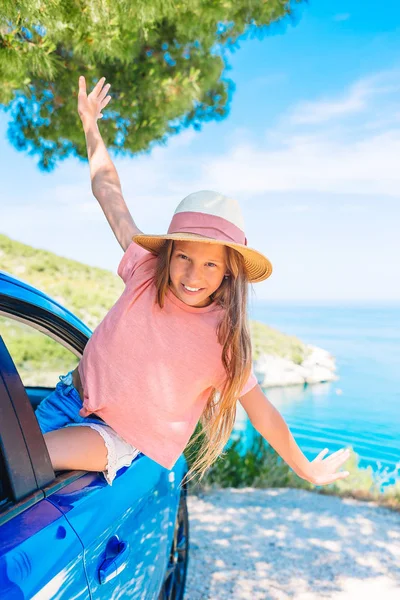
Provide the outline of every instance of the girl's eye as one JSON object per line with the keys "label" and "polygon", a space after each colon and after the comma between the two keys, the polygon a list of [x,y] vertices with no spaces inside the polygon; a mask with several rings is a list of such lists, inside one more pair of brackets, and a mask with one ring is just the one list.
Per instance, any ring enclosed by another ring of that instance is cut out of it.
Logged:
{"label": "girl's eye", "polygon": [[[181,253],[177,254],[178,258],[182,258],[184,260],[190,260],[189,257]],[[216,267],[217,265],[215,263],[209,262],[205,264],[212,267]]]}

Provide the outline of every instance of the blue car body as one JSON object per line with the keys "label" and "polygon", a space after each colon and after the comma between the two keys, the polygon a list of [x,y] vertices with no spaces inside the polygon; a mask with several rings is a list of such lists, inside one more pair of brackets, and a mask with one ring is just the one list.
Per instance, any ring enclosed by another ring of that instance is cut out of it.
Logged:
{"label": "blue car body", "polygon": [[[108,485],[101,474],[81,471],[54,473],[43,438],[34,415],[34,407],[52,388],[25,388],[4,342],[0,336],[0,463],[1,483],[0,506],[0,599],[46,598],[107,600],[125,598],[148,600],[171,597],[164,589],[166,578],[171,571],[171,545],[175,544],[175,562],[184,544],[186,551],[185,567],[180,576],[184,587],[187,562],[187,527],[181,540],[181,549],[176,547],[177,519],[184,499],[186,506],[186,488],[179,485],[188,468],[183,454],[170,472],[142,454],[128,467],[120,470],[112,486]],[[76,316],[44,293],[4,272],[0,272],[0,314],[30,325],[48,335],[80,357],[92,332]],[[176,597],[183,597],[182,585]]]}

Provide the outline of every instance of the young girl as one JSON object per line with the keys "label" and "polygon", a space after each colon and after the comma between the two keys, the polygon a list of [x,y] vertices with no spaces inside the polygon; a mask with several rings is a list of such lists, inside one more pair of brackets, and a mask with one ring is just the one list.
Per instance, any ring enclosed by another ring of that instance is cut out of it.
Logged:
{"label": "young girl", "polygon": [[190,194],[178,205],[166,235],[145,235],[136,226],[123,198],[119,178],[101,137],[97,123],[110,99],[104,76],[87,96],[84,77],[79,78],[78,110],[86,136],[92,188],[124,253],[117,270],[125,285],[124,292],[94,331],[86,346],[78,367],[60,379],[55,390],[39,405],[36,414],[45,439],[54,470],[82,469],[102,472],[110,486],[118,469],[129,464],[141,452],[168,469],[172,468],[187,444],[200,419],[205,440],[198,457],[190,472],[202,475],[223,450],[230,436],[235,418],[237,399],[241,402],[253,425],[298,475],[309,482],[321,485],[346,477],[349,473],[337,471],[349,457],[349,450],[342,449],[323,459],[328,450],[324,450],[311,462],[300,450],[281,415],[263,393],[252,370],[251,344],[246,313],[248,283],[265,280],[273,272],[269,260],[259,252],[248,247],[240,209],[236,201],[216,192],[201,191]]}

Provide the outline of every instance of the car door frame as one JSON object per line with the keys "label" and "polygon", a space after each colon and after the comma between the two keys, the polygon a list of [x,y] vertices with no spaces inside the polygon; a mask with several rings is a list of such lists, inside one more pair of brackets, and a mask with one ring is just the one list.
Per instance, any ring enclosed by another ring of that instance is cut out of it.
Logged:
{"label": "car door frame", "polygon": [[[91,598],[84,564],[82,543],[61,511],[47,500],[45,489],[40,489],[55,478],[42,434],[34,436],[35,431],[40,430],[22,382],[4,342],[0,335],[0,456],[5,496],[0,508],[0,535],[1,541],[0,564],[0,585],[5,587],[5,593],[20,596],[26,592],[30,593],[36,588],[35,597],[49,594],[58,578],[78,597],[87,600]],[[40,548],[45,549],[44,541],[53,543],[53,553],[39,558],[34,546],[37,535],[41,541]]]}
{"label": "car door frame", "polygon": [[[50,458],[30,401],[15,365],[4,341],[0,335],[0,445],[7,479],[6,484],[9,497],[9,501],[0,512],[0,525],[52,493],[84,475],[87,471],[68,471],[56,476],[52,468]],[[20,322],[52,338],[80,358],[91,334],[90,330],[69,311],[36,289],[16,279],[4,272],[0,272],[0,315]]]}
{"label": "car door frame", "polygon": [[[0,449],[5,475],[5,484],[7,496],[0,513],[0,526],[4,523],[44,498],[44,492],[38,487],[29,453],[13,403],[2,373],[0,369]],[[0,337],[0,362],[5,348],[4,341]]]}

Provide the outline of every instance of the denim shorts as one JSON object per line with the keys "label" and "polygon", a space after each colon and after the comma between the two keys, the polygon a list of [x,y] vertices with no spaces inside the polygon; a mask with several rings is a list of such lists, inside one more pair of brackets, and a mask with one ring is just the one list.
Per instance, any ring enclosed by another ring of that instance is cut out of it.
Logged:
{"label": "denim shorts", "polygon": [[71,370],[66,376],[58,376],[60,380],[57,384],[55,390],[42,400],[35,412],[42,434],[65,427],[78,426],[87,426],[97,431],[103,439],[107,450],[107,465],[103,474],[108,484],[111,485],[119,469],[125,466],[129,466],[141,452],[121,438],[113,429],[100,419],[95,417],[83,417],[78,413],[82,408],[82,401],[79,394],[73,383]]}

